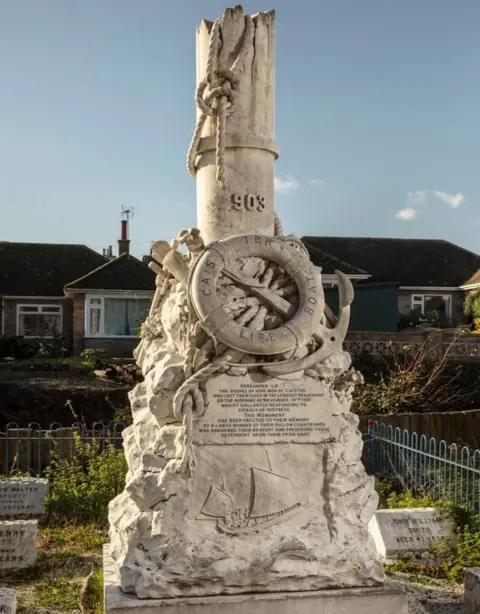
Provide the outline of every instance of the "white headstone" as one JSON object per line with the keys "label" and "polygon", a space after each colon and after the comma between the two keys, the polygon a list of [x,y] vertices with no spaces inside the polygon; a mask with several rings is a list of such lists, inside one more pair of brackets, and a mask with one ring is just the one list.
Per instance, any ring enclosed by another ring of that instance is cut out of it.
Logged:
{"label": "white headstone", "polygon": [[435,508],[405,508],[399,509],[377,510],[369,525],[370,534],[374,539],[379,557],[383,560],[406,557],[421,554],[428,551],[432,544],[442,538],[454,536],[454,525],[452,521],[443,517]]}
{"label": "white headstone", "polygon": [[37,553],[37,546],[38,522],[35,520],[19,520],[15,521],[0,521],[0,569],[10,569],[30,567],[35,564]]}
{"label": "white headstone", "polygon": [[7,588],[0,588],[0,614],[16,614],[16,595],[15,590]]}
{"label": "white headstone", "polygon": [[45,511],[45,501],[48,491],[48,480],[44,479],[30,478],[24,478],[20,479],[0,479],[0,517],[7,517],[28,515],[35,516],[42,515]]}
{"label": "white headstone", "polygon": [[466,570],[464,580],[464,614],[478,614],[480,611],[480,568],[470,568]]}

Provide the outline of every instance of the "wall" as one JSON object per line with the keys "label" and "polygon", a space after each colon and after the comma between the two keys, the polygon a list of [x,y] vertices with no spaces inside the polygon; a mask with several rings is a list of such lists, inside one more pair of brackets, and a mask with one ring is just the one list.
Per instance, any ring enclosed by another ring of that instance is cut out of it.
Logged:
{"label": "wall", "polygon": [[4,327],[3,338],[8,339],[17,336],[17,305],[21,304],[24,305],[61,305],[63,309],[62,316],[62,332],[65,342],[65,346],[70,352],[72,340],[72,320],[73,316],[72,309],[72,300],[63,298],[40,299],[36,298],[22,299],[14,299],[4,298]]}
{"label": "wall", "polygon": [[103,355],[111,357],[124,357],[128,358],[133,356],[133,351],[138,345],[140,341],[140,338],[127,338],[123,339],[119,338],[115,339],[107,338],[84,338],[84,348],[103,349]]}
{"label": "wall", "polygon": [[85,325],[85,294],[81,293],[72,293],[73,311],[73,346],[72,351],[73,355],[78,355],[83,351],[84,347]]}
{"label": "wall", "polygon": [[433,356],[442,357],[448,350],[449,358],[465,361],[480,361],[480,334],[461,334],[455,329],[406,329],[396,333],[376,332],[361,332],[349,331],[344,344],[344,349],[354,355],[358,355],[365,352],[371,355],[414,354],[424,345],[427,352]]}
{"label": "wall", "polygon": [[463,309],[465,294],[463,291],[432,291],[419,289],[414,291],[398,289],[398,313],[407,315],[412,309],[412,295],[427,294],[430,296],[437,296],[450,295],[452,298],[452,321],[453,325],[458,325],[466,323],[468,319],[464,316]]}
{"label": "wall", "polygon": [[[393,283],[386,284],[355,284],[355,295],[351,310],[350,330],[363,331],[397,331],[398,325],[397,300],[397,284]],[[326,302],[333,311],[337,314],[338,310],[339,300],[337,288],[325,288],[325,294]]]}

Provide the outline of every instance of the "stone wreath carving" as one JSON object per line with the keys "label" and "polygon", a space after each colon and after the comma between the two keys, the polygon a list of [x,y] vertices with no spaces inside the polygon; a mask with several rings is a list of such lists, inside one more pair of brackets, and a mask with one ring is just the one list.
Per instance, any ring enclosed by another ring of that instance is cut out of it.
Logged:
{"label": "stone wreath carving", "polygon": [[[172,243],[156,242],[151,250],[155,260],[150,266],[157,274],[157,289],[148,320],[144,327],[145,334],[155,334],[156,312],[174,284],[180,283],[187,291],[189,320],[183,382],[176,392],[173,401],[174,414],[184,425],[184,454],[177,470],[193,472],[195,464],[191,443],[194,417],[202,415],[207,401],[204,386],[207,379],[217,372],[259,370],[273,377],[284,377],[302,373],[318,378],[321,363],[340,351],[348,328],[353,291],[349,278],[337,271],[340,305],[338,319],[325,304],[320,271],[314,267],[304,246],[295,236],[240,235],[205,246],[197,229],[190,229],[179,234]],[[189,254],[185,255],[178,251],[181,245],[187,246]]]}

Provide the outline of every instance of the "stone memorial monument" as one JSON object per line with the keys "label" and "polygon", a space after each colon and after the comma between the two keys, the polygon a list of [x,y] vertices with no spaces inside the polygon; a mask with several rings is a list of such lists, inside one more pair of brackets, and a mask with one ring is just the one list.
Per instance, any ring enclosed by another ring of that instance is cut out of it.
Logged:
{"label": "stone memorial monument", "polygon": [[110,542],[106,554],[106,611],[113,614],[136,608],[151,612],[172,606],[179,613],[188,602],[188,612],[323,612],[405,614],[407,601],[402,593],[384,585],[384,573],[367,528],[377,506],[377,494],[361,462],[362,441],[356,416],[350,412],[351,394],[359,375],[351,368],[350,356],[341,349],[347,331],[353,290],[348,278],[337,271],[340,305],[338,317],[325,306],[321,277],[298,238],[284,234],[274,211],[274,162],[279,153],[274,136],[274,12],[245,15],[241,7],[234,7],[214,23],[203,21],[197,32],[197,123],[188,156],[188,169],[197,178],[198,228],[183,231],[169,244],[160,240],[151,247],[158,287],[135,355],[146,379],[130,393],[134,424],[123,433],[128,469],[126,488],[110,505]]}

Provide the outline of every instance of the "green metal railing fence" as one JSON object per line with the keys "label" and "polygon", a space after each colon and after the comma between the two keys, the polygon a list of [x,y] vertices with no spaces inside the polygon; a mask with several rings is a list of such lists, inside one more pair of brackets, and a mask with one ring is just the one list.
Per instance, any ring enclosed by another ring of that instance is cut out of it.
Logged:
{"label": "green metal railing fence", "polygon": [[458,505],[462,505],[480,516],[480,449],[465,445],[449,444],[444,440],[439,440],[381,423],[370,421],[368,430],[367,447],[367,467],[370,474],[398,479],[407,490],[417,494],[427,494],[436,500],[448,500]]}

